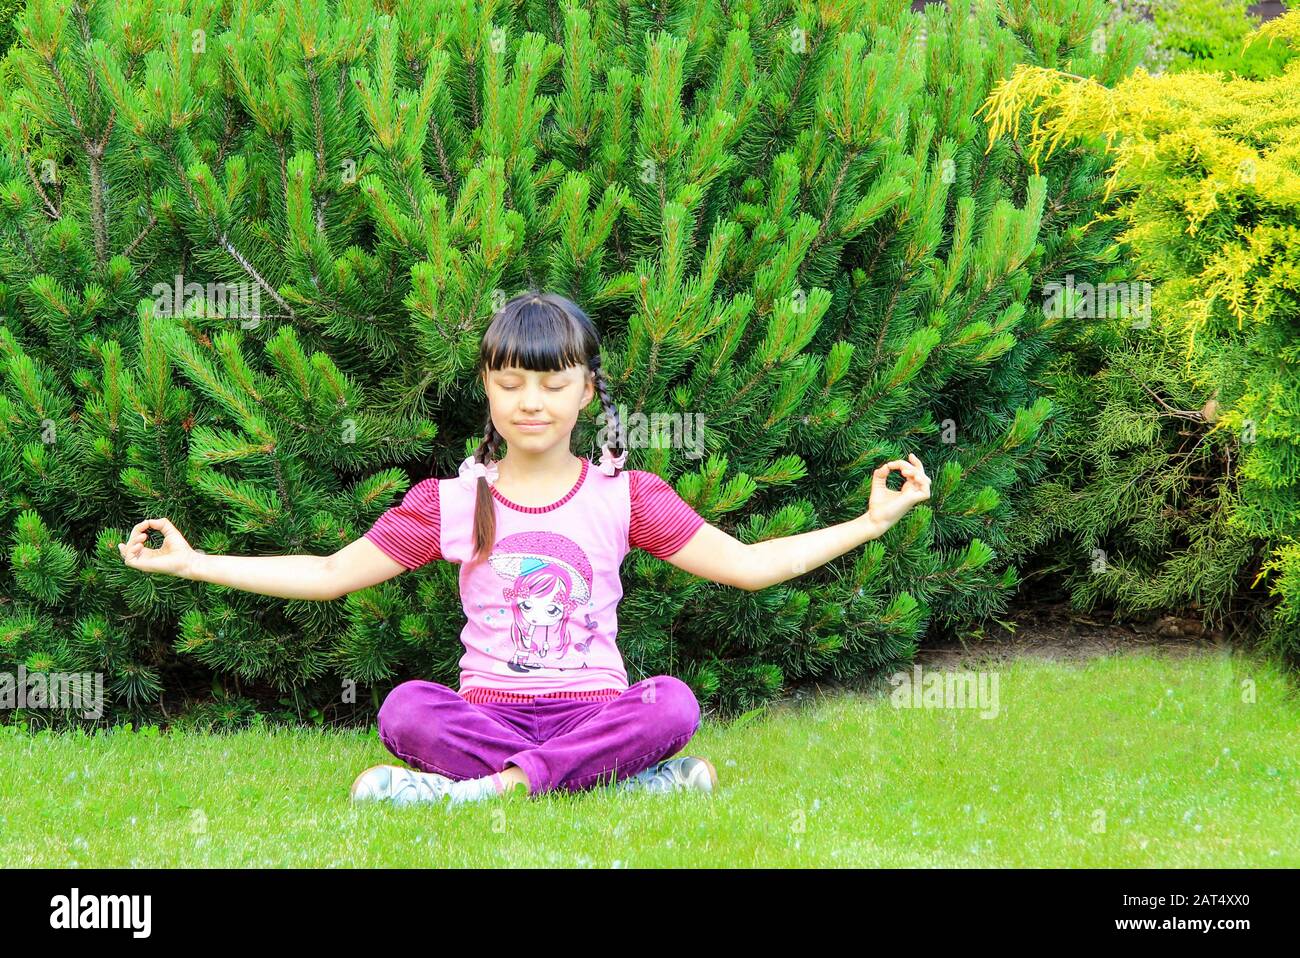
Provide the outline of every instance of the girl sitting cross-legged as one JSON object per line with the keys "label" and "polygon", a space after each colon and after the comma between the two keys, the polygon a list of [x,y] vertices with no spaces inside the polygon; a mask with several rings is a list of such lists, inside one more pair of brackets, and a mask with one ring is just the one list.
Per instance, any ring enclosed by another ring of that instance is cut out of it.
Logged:
{"label": "girl sitting cross-legged", "polygon": [[[379,765],[362,772],[350,789],[353,800],[462,803],[492,798],[513,787],[533,795],[556,789],[579,791],[608,782],[624,790],[714,790],[718,773],[705,757],[677,755],[700,727],[700,709],[690,687],[672,675],[654,675],[630,684],[616,643],[621,561],[634,546],[705,579],[753,591],[790,579],[883,534],[916,504],[929,498],[930,481],[916,455],[876,468],[866,513],[841,525],[747,545],[705,521],[656,473],[623,469],[627,451],[606,445],[598,464],[572,454],[570,440],[579,415],[598,393],[610,436],[622,434],[601,368],[598,331],[582,309],[560,295],[531,291],[509,301],[489,324],[480,346],[479,371],[490,404],[483,441],[453,477],[420,480],[361,537],[331,556],[240,557],[197,554],[167,519],[142,521],[120,547],[126,565],[281,597],[332,599],[438,559],[457,563],[464,615],[459,690],[425,679],[402,682],[389,693],[378,712],[378,733],[386,748],[410,767]],[[150,527],[164,532],[162,549],[143,548]],[[901,490],[889,490],[885,479],[895,469],[905,477]]]}

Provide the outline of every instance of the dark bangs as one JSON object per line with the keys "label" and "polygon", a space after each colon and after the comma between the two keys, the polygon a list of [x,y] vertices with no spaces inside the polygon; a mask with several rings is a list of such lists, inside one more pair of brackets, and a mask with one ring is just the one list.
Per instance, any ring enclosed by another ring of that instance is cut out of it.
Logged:
{"label": "dark bangs", "polygon": [[479,371],[498,370],[511,366],[539,372],[554,372],[576,365],[588,366],[592,356],[598,355],[599,346],[590,321],[575,304],[565,298],[546,293],[529,292],[513,298],[495,316],[484,333],[480,348]]}

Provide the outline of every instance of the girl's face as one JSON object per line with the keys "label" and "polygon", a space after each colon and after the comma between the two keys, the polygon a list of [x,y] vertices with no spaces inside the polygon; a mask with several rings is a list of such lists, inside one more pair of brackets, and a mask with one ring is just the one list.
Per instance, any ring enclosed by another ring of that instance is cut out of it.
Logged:
{"label": "girl's face", "polygon": [[552,626],[559,622],[562,617],[563,610],[557,598],[562,587],[557,583],[556,588],[547,596],[531,596],[521,600],[518,603],[523,618],[532,625],[541,626]]}
{"label": "girl's face", "polygon": [[560,442],[567,443],[582,409],[589,405],[596,392],[588,366],[576,364],[561,371],[541,372],[513,367],[485,372],[483,377],[494,426],[512,448],[525,448],[532,452],[541,452]]}

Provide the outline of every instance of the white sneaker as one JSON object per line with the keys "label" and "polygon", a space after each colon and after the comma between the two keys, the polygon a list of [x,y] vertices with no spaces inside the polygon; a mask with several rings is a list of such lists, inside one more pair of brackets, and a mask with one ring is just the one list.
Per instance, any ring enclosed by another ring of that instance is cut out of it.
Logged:
{"label": "white sneaker", "polygon": [[421,802],[446,802],[449,798],[449,788],[453,780],[435,773],[418,772],[408,768],[390,765],[378,765],[365,770],[355,779],[350,791],[351,801],[390,801],[395,805],[406,805]]}
{"label": "white sneaker", "polygon": [[617,783],[616,787],[626,791],[670,792],[684,790],[696,790],[711,794],[717,783],[717,772],[707,759],[691,756],[680,756],[659,763]]}

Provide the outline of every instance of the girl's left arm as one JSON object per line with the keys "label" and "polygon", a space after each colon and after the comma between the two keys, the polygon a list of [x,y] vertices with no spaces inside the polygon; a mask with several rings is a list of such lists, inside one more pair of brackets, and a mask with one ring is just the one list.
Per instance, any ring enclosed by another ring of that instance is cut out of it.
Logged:
{"label": "girl's left arm", "polygon": [[[916,456],[910,454],[908,459],[888,462],[874,471],[868,511],[855,519],[824,528],[790,536],[753,543],[744,543],[706,522],[684,546],[665,561],[703,578],[751,591],[757,591],[805,573],[883,534],[916,504],[929,499],[930,480]],[[900,471],[906,480],[898,491],[887,489],[886,480],[891,471]]]}

